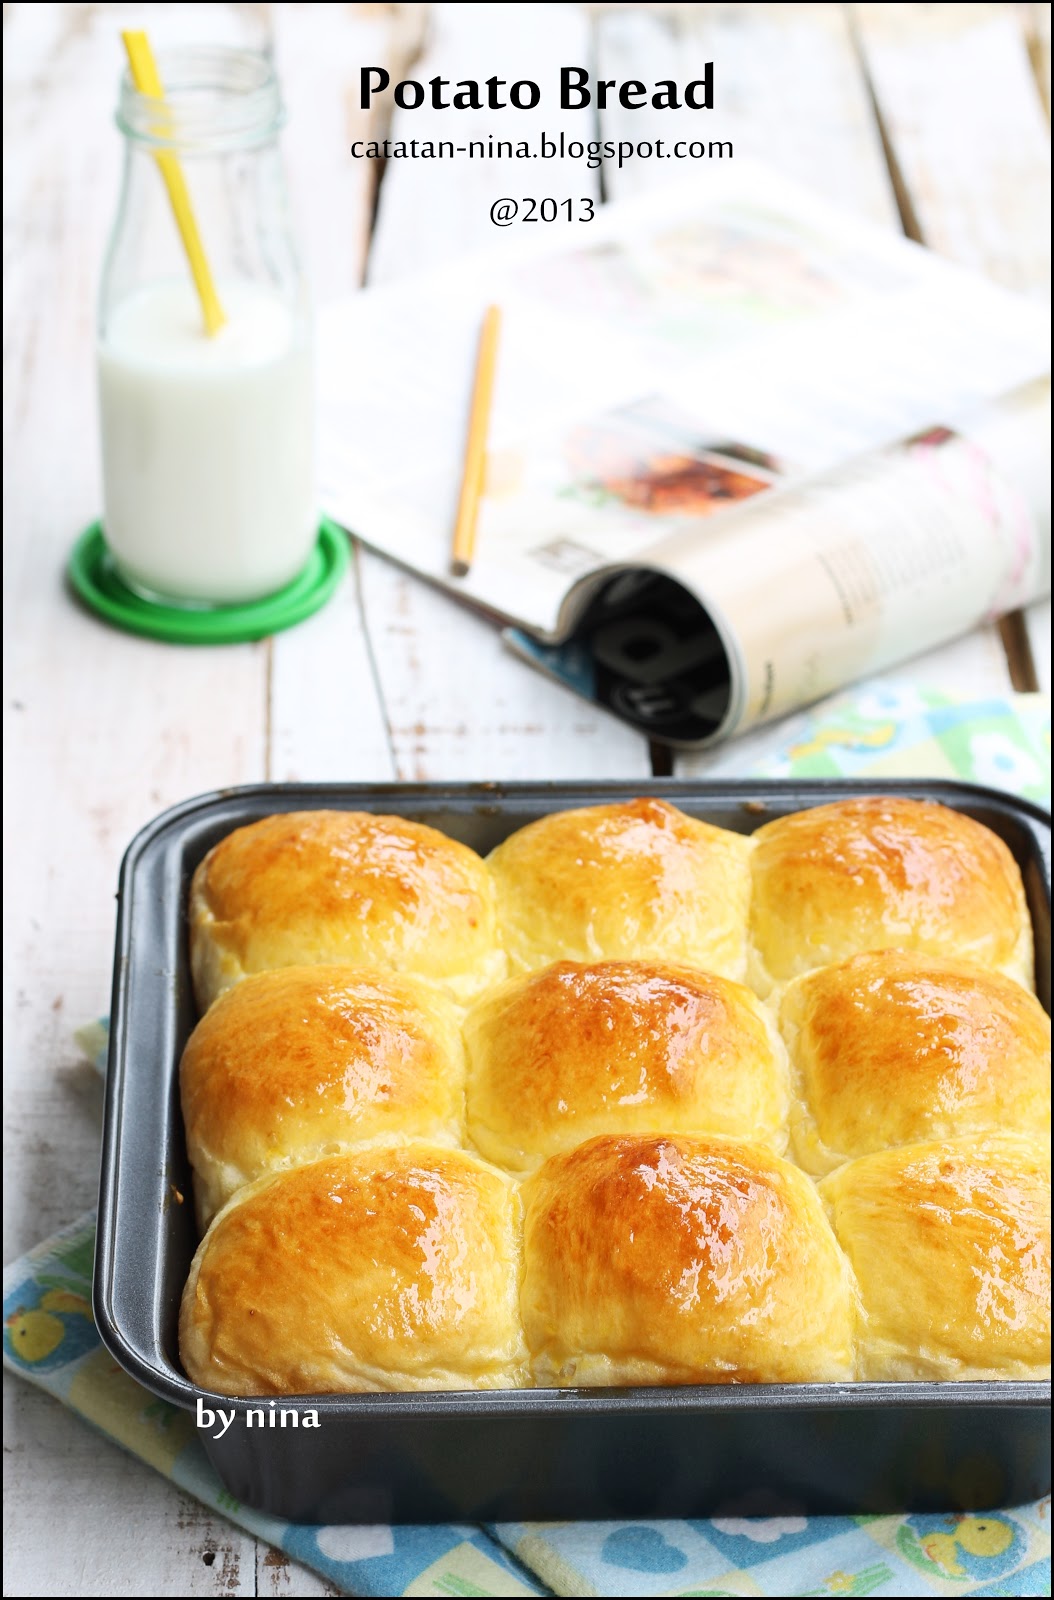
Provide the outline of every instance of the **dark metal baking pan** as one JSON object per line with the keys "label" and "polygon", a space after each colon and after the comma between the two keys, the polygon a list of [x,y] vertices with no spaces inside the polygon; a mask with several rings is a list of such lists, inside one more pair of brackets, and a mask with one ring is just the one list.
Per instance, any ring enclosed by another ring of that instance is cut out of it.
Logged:
{"label": "dark metal baking pan", "polygon": [[206,1448],[229,1492],[250,1506],[300,1521],[359,1522],[693,1516],[760,1512],[849,1512],[992,1507],[1036,1498],[1050,1490],[1049,1382],[778,1385],[301,1396],[281,1403],[302,1418],[313,1408],[319,1427],[246,1425],[253,1402],[209,1394],[190,1383],[179,1365],[176,1316],[195,1244],[188,1167],[178,1100],[177,1063],[194,1018],[185,929],[186,892],[194,868],[209,848],[230,830],[276,811],[332,807],[396,813],[426,822],[484,852],[529,820],[557,809],[648,794],[664,797],[694,816],[746,834],[773,817],[854,794],[884,792],[938,800],[984,822],[1006,841],[1022,869],[1035,932],[1040,998],[1050,1010],[1050,818],[1036,808],[996,792],[953,783],[753,782],[657,782],[248,787],[193,799],[157,818],[132,841],[121,870],[94,1301],[100,1336],[116,1359],[152,1393],[193,1412],[198,1401],[236,1414],[221,1440],[201,1433]]}

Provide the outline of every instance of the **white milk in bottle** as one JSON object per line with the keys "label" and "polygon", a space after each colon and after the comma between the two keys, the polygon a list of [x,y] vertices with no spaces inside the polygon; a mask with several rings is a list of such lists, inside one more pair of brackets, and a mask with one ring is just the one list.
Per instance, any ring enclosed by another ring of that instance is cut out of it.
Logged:
{"label": "white milk in bottle", "polygon": [[[122,578],[150,599],[196,608],[246,602],[274,593],[305,568],[317,536],[313,450],[311,323],[307,294],[293,236],[278,142],[285,115],[272,64],[261,55],[238,49],[204,47],[162,52],[157,59],[163,99],[141,94],[128,73],[122,81],[116,121],[126,139],[123,184],[101,284],[97,346],[105,541]],[[170,186],[175,170],[223,313],[219,327],[208,332]]]}
{"label": "white milk in bottle", "polygon": [[132,586],[167,599],[212,603],[238,602],[268,594],[292,579],[306,562],[318,530],[313,491],[311,362],[308,344],[280,297],[255,283],[217,284],[227,322],[214,336],[205,334],[194,284],[184,278],[140,287],[112,310],[98,352],[106,540],[122,574]]}

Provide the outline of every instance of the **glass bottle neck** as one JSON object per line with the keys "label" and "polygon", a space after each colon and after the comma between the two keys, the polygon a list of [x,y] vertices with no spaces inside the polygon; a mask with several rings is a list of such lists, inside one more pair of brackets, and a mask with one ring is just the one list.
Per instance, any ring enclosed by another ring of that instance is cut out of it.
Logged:
{"label": "glass bottle neck", "polygon": [[126,72],[121,83],[116,122],[133,147],[157,153],[165,151],[187,158],[251,151],[275,142],[285,117],[276,77],[268,58],[254,52],[225,47],[187,47],[161,53],[157,62],[166,97],[161,102],[139,92]]}

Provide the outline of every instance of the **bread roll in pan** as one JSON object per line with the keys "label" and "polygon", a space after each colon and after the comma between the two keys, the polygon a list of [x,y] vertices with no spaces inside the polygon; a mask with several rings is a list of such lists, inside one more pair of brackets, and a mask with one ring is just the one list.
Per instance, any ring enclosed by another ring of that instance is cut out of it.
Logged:
{"label": "bread roll in pan", "polygon": [[[574,1390],[542,1389],[300,1396],[274,1404],[210,1394],[189,1382],[178,1361],[176,1319],[197,1237],[176,1076],[180,1055],[195,1018],[186,929],[187,894],[192,873],[208,849],[234,828],[281,811],[339,808],[384,812],[422,821],[485,853],[527,822],[556,810],[654,795],[670,801],[694,818],[746,834],[784,814],[879,789],[877,785],[842,781],[700,783],[665,780],[642,782],[339,786],[259,785],[202,796],[167,811],[131,843],[121,868],[94,1297],[99,1334],[116,1360],[150,1392],[192,1413],[221,1406],[234,1419],[218,1439],[218,1426],[201,1430],[202,1441],[229,1493],[250,1507],[298,1521],[349,1523],[680,1517],[979,1509],[1030,1500],[1050,1491],[1049,1383],[1027,1381],[770,1384]],[[940,801],[982,822],[1005,840],[1021,869],[1033,924],[1038,998],[1050,1010],[1050,820],[1039,808],[994,791],[942,781],[884,783],[880,792]]]}

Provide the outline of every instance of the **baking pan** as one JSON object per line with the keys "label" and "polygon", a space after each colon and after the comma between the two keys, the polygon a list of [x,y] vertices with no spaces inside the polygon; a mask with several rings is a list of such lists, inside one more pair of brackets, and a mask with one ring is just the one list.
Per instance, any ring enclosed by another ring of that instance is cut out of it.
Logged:
{"label": "baking pan", "polygon": [[206,851],[230,830],[277,811],[336,807],[395,813],[428,823],[485,853],[522,824],[553,810],[644,795],[665,797],[691,815],[745,834],[776,816],[851,795],[881,792],[938,800],[985,823],[1005,840],[1021,867],[1034,926],[1040,999],[1050,1011],[1050,819],[1039,809],[996,792],[955,783],[754,782],[661,782],[247,787],[192,799],[155,819],[131,844],[121,870],[94,1299],[99,1334],[116,1360],[152,1393],[189,1411],[222,1408],[235,1419],[219,1439],[218,1426],[200,1431],[203,1443],[227,1489],[244,1504],[293,1520],[321,1522],[470,1521],[976,1509],[1036,1499],[1050,1490],[1049,1382],[836,1384],[327,1395],[259,1403],[211,1394],[189,1383],[177,1359],[177,1311],[196,1241],[177,1081],[178,1058],[195,1019],[184,921],[189,878]]}

